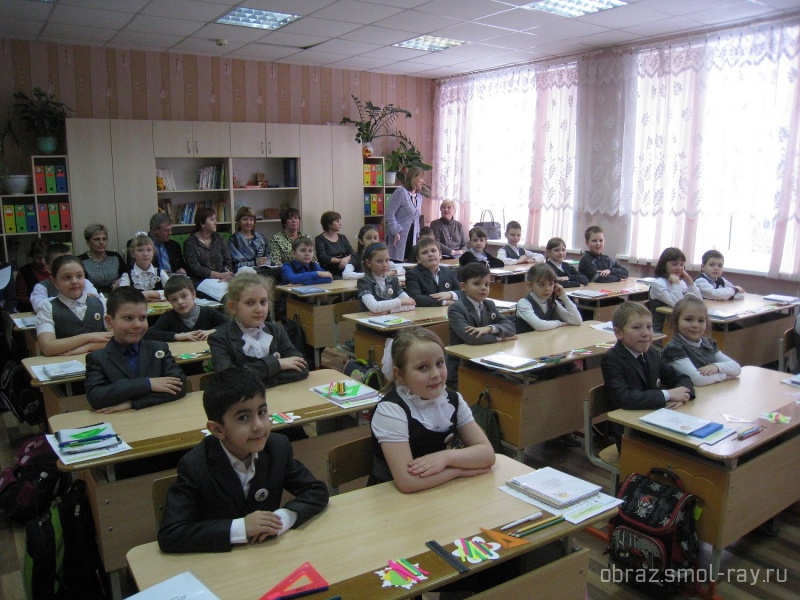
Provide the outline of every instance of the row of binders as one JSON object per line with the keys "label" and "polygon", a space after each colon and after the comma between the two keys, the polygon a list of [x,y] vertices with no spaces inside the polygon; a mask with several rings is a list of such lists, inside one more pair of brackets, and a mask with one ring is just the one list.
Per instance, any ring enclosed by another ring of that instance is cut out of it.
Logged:
{"label": "row of binders", "polygon": [[71,214],[69,202],[61,203],[41,203],[36,205],[32,203],[24,204],[7,204],[3,206],[5,232],[9,234],[16,233],[31,233],[39,231],[45,232],[50,231],[71,231]]}
{"label": "row of binders", "polygon": [[193,224],[197,211],[202,208],[210,208],[215,211],[217,222],[226,222],[230,219],[229,208],[225,200],[219,200],[215,202],[212,201],[182,204],[178,206],[176,214],[174,215],[173,222],[176,224]]}
{"label": "row of binders", "polygon": [[384,207],[385,205],[383,193],[364,193],[364,216],[380,216],[384,215]]}
{"label": "row of binders", "polygon": [[364,174],[363,179],[363,185],[366,187],[383,187],[384,183],[383,166],[382,164],[364,164],[363,169]]}
{"label": "row of binders", "polygon": [[35,165],[34,170],[34,181],[36,194],[64,194],[68,193],[68,189],[66,171],[65,165],[61,164],[57,165]]}

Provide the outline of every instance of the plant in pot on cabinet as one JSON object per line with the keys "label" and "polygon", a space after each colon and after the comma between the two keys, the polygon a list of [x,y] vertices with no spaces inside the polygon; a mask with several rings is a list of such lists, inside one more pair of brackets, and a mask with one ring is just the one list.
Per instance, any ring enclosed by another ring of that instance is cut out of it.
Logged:
{"label": "plant in pot on cabinet", "polygon": [[64,103],[55,100],[55,94],[50,94],[38,87],[34,87],[32,97],[20,91],[13,93],[15,114],[25,126],[36,138],[39,151],[44,154],[53,154],[57,149],[58,143],[64,136],[66,128],[65,124],[67,111],[75,112]]}
{"label": "plant in pot on cabinet", "polygon": [[354,124],[357,130],[355,141],[362,144],[362,154],[365,159],[372,156],[374,152],[372,143],[376,138],[385,137],[395,137],[397,133],[392,133],[389,129],[399,116],[412,117],[411,111],[389,104],[381,107],[373,105],[371,101],[362,102],[355,96],[351,95],[358,110],[360,120],[356,121],[344,116],[339,124]]}
{"label": "plant in pot on cabinet", "polygon": [[7,116],[0,125],[0,190],[4,189],[6,193],[14,195],[27,193],[30,187],[32,179],[30,174],[15,175],[11,174],[7,164],[2,158],[5,157],[5,152],[7,147],[6,140],[8,138],[13,143],[15,147],[19,147],[19,139],[13,125],[13,112],[9,109]]}
{"label": "plant in pot on cabinet", "polygon": [[[400,131],[397,136],[399,139],[399,148],[392,151],[387,155],[385,167],[386,173],[386,185],[392,185],[396,184],[401,186],[404,182],[404,175],[410,167],[418,167],[426,171],[430,170],[433,168],[422,161],[422,155],[410,139]],[[426,184],[422,191],[423,195],[429,196],[430,189]],[[396,174],[396,183],[394,177],[390,177],[391,172]]]}

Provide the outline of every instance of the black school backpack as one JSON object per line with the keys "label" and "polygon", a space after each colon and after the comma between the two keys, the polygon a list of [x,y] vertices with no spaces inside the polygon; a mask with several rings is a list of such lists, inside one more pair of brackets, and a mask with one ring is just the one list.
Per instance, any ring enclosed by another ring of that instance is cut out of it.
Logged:
{"label": "black school backpack", "polygon": [[67,480],[67,476],[59,472],[56,466],[58,458],[43,435],[37,435],[23,443],[16,453],[14,465],[0,472],[0,509],[4,510],[7,516],[15,521],[24,522],[42,512],[50,503],[63,486],[63,482]]}
{"label": "black school backpack", "polygon": [[[635,473],[628,476],[617,495],[624,501],[612,523],[609,553],[611,564],[625,572],[624,581],[652,589],[673,592],[695,580],[693,570],[696,566],[699,550],[699,543],[695,525],[695,511],[697,496],[685,492],[680,478],[668,469],[654,468],[645,476]],[[671,480],[672,486],[653,479],[651,475],[659,475]]]}
{"label": "black school backpack", "polygon": [[104,600],[109,597],[106,578],[97,546],[93,518],[85,493],[86,483],[82,480],[75,480],[62,496],[55,499],[44,512],[29,520],[26,525],[26,546],[23,575],[27,600]]}
{"label": "black school backpack", "polygon": [[45,411],[41,393],[31,387],[31,379],[24,366],[15,360],[9,359],[5,363],[0,374],[0,406],[12,412],[19,422],[24,422],[30,425],[37,425],[43,422],[45,418]]}
{"label": "black school backpack", "polygon": [[364,384],[376,390],[380,390],[384,384],[383,376],[380,367],[375,363],[370,363],[362,359],[350,359],[345,364],[343,370],[343,374],[347,377]]}

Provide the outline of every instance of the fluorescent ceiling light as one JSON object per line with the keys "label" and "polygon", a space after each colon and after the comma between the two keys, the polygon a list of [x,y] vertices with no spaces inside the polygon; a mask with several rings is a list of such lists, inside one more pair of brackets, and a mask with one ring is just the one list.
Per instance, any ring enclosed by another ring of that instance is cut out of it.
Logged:
{"label": "fluorescent ceiling light", "polygon": [[466,43],[464,41],[426,35],[424,35],[416,38],[393,44],[393,46],[434,52],[439,51]]}
{"label": "fluorescent ceiling light", "polygon": [[300,15],[295,15],[261,10],[243,7],[238,7],[215,22],[217,23],[271,30],[276,30],[300,18]]}
{"label": "fluorescent ceiling light", "polygon": [[627,3],[621,0],[540,0],[523,6],[522,8],[539,10],[566,17],[576,17],[626,5]]}

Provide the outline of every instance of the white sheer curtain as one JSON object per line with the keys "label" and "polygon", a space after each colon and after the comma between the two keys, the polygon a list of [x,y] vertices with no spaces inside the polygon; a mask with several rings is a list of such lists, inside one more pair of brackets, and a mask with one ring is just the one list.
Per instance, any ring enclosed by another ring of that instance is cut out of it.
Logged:
{"label": "white sheer curtain", "polygon": [[681,246],[689,262],[698,263],[702,252],[714,247],[726,254],[726,265],[775,275],[800,273],[800,193],[800,141],[797,134],[800,123],[800,26],[796,23],[734,30],[706,39],[622,54],[612,53],[580,59],[581,114],[578,128],[581,211],[584,215],[606,214],[627,218],[631,258],[654,259],[666,246]]}
{"label": "white sheer curtain", "polygon": [[496,220],[505,223],[514,219],[522,223],[527,244],[542,245],[553,235],[571,239],[574,199],[574,186],[576,102],[576,69],[573,64],[548,67],[528,66],[456,78],[439,82],[434,101],[434,179],[432,187],[434,200],[453,199],[459,203],[458,219],[467,226],[478,221],[483,210],[491,210]]}

